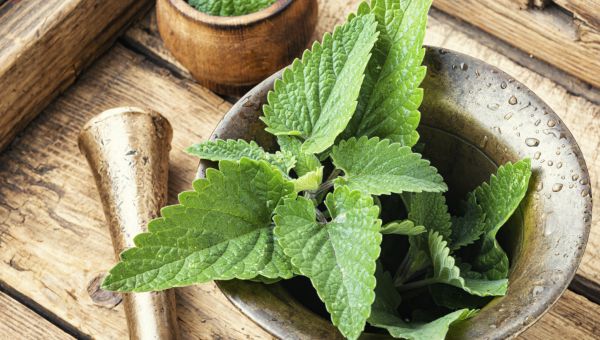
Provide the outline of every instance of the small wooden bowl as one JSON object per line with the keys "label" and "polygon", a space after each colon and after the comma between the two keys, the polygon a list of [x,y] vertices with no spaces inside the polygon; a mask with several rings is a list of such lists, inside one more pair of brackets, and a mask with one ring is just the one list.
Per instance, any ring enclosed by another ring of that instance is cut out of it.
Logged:
{"label": "small wooden bowl", "polygon": [[212,16],[201,12],[192,7],[184,0],[157,0],[156,11],[159,32],[167,47],[171,52],[190,72],[201,84],[216,92],[225,94],[242,95],[254,85],[290,63],[294,58],[299,56],[305,48],[314,31],[318,15],[318,7],[317,0],[279,0],[269,7],[257,12],[242,16],[226,17]]}
{"label": "small wooden bowl", "polygon": [[[453,326],[447,337],[451,339],[503,339],[515,337],[540,318],[560,297],[575,274],[585,249],[591,225],[591,190],[588,171],[577,142],[559,117],[538,97],[523,85],[501,71],[477,59],[448,50],[429,47],[424,62],[429,71],[422,85],[426,94],[420,109],[422,114],[419,131],[425,146],[424,154],[443,175],[450,189],[446,196],[455,202],[494,173],[498,165],[528,157],[532,162],[533,173],[528,192],[520,207],[499,234],[499,241],[511,259],[509,291],[506,296],[495,298],[473,318]],[[218,282],[219,287],[235,306],[270,333],[281,339],[342,339],[341,335],[328,319],[316,314],[314,290],[306,282],[292,285],[290,280],[271,285],[234,280]],[[253,89],[233,106],[216,128],[210,138],[253,140],[271,151],[277,148],[275,138],[264,130],[264,124],[259,118],[262,106],[276,79],[282,75],[280,71]],[[202,160],[199,167],[198,177],[203,177],[206,169],[215,164]],[[387,335],[364,333],[362,339],[392,339]]]}

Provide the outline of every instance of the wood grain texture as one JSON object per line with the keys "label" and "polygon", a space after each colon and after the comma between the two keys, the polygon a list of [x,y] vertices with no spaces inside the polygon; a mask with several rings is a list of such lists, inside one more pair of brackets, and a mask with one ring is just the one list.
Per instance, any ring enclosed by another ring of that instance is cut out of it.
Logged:
{"label": "wood grain texture", "polygon": [[50,340],[74,339],[72,337],[14,299],[2,292],[0,292],[0,327],[0,338],[27,339],[35,340],[39,339]]}
{"label": "wood grain texture", "polygon": [[543,316],[540,320],[518,337],[522,339],[535,340],[562,339],[576,339],[580,340],[589,339],[600,339],[600,324],[597,323],[600,318],[600,306],[591,302],[585,298],[570,291],[566,291],[562,298],[557,302],[547,314]]}
{"label": "wood grain texture", "polygon": [[131,20],[135,15],[148,8],[152,2],[148,0],[119,0],[101,1],[79,0],[28,0],[26,1],[8,1],[0,9],[0,85],[0,150],[2,150],[12,138],[61,92],[71,85],[82,70],[93,60],[110,46],[118,34]]}
{"label": "wood grain texture", "polygon": [[[132,105],[147,106],[164,114],[173,123],[174,135],[169,188],[170,203],[174,202],[177,192],[190,188],[197,164],[195,159],[184,154],[181,150],[192,143],[208,137],[220,118],[232,105],[178,73],[174,76],[169,70],[178,69],[159,57],[166,52],[153,32],[138,28],[136,33],[156,45],[143,42],[135,46],[136,50],[160,52],[149,57],[167,68],[158,66],[147,59],[119,45],[113,49],[82,77],[80,81],[47,109],[0,158],[0,281],[23,293],[86,334],[99,338],[123,338],[127,335],[125,316],[121,306],[93,301],[87,290],[87,284],[114,264],[111,243],[91,174],[76,147],[76,137],[82,125],[93,115],[113,106]],[[587,100],[570,94],[563,88],[544,77],[518,65],[442,22],[431,19],[428,28],[427,43],[443,46],[473,55],[503,69],[537,93],[563,118],[579,142],[591,170],[595,201],[599,203],[598,190],[600,131],[600,110]],[[213,283],[177,289],[178,313],[183,338],[200,339],[267,339],[271,337],[234,309]],[[522,336],[526,338],[572,338],[573,333],[578,339],[599,338],[596,328],[589,326],[596,320],[588,318],[599,306],[568,291],[552,310]],[[317,37],[328,31],[354,9],[359,0],[346,2],[321,0]],[[589,246],[580,274],[599,279],[600,265],[600,232],[596,216]],[[127,34],[127,46],[134,46],[136,34]],[[552,333],[542,333],[550,328]]]}
{"label": "wood grain texture", "polygon": [[574,16],[589,25],[596,30],[600,30],[600,0],[553,0],[556,4],[573,13]]}
{"label": "wood grain texture", "polygon": [[557,8],[551,6],[543,10],[536,9],[516,10],[510,6],[514,4],[508,0],[497,0],[493,1],[479,0],[434,0],[434,7],[470,23],[525,51],[530,54],[584,80],[593,86],[600,87],[600,43],[600,31],[594,29],[582,21],[574,21],[572,17]]}

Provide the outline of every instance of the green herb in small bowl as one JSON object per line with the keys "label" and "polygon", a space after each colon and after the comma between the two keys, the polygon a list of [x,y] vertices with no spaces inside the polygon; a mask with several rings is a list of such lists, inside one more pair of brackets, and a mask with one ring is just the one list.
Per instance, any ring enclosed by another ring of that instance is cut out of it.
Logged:
{"label": "green herb in small bowl", "polygon": [[214,16],[241,16],[257,12],[268,7],[276,2],[278,0],[187,0],[191,6],[204,13]]}
{"label": "green herb in small bowl", "polygon": [[[375,0],[364,4],[341,25],[292,64],[276,82],[261,116],[267,131],[276,137],[280,150],[271,154],[254,142],[239,140],[215,140],[194,145],[186,151],[205,160],[219,161],[218,169],[207,169],[205,178],[194,181],[193,190],[179,194],[180,204],[162,209],[162,217],[149,223],[148,232],[135,238],[136,247],[122,253],[122,260],[104,281],[104,289],[137,292],[167,289],[216,280],[242,279],[270,283],[300,275],[308,278],[343,337],[356,340],[369,324],[398,338],[419,339],[443,339],[452,324],[471,317],[492,297],[507,294],[509,258],[496,239],[497,233],[516,210],[527,191],[532,168],[528,159],[502,165],[494,176],[452,205],[460,207],[451,215],[443,193],[449,189],[438,171],[418,153],[420,106],[424,94],[419,86],[425,75],[423,41],[430,1]],[[387,266],[380,256],[383,237],[402,237],[408,250],[397,266]],[[432,300],[434,310],[423,310],[423,300]],[[397,206],[380,203],[390,197],[396,198]]]}

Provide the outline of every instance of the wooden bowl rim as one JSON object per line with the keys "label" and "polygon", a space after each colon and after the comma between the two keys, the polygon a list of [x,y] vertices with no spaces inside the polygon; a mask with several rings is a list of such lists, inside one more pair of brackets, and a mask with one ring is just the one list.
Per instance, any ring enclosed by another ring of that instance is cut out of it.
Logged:
{"label": "wooden bowl rim", "polygon": [[214,27],[226,29],[230,29],[239,27],[250,26],[278,15],[290,7],[294,0],[278,0],[271,5],[259,11],[244,15],[238,16],[218,16],[210,15],[200,11],[193,7],[185,0],[168,0],[167,3],[184,16],[198,23]]}

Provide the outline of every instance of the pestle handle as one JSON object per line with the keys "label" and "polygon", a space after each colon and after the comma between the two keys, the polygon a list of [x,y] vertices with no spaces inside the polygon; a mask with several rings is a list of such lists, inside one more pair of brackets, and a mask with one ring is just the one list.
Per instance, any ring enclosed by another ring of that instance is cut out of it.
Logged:
{"label": "pestle handle", "polygon": [[[136,235],[146,231],[148,222],[158,216],[160,209],[167,201],[168,163],[172,130],[168,121],[158,113],[134,107],[124,107],[108,110],[91,119],[84,127],[79,136],[79,148],[87,159],[94,176],[104,209],[111,236],[116,258],[124,250],[134,246],[133,240]],[[123,293],[123,300],[131,339],[179,339],[178,333],[174,292],[169,291],[142,293]]]}

